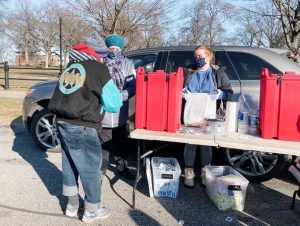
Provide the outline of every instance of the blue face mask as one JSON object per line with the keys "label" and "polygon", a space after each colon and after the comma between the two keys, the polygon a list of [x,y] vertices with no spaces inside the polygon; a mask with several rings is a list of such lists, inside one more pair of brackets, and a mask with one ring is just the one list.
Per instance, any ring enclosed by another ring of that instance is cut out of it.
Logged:
{"label": "blue face mask", "polygon": [[109,51],[108,53],[108,57],[112,59],[118,59],[123,55],[122,51]]}
{"label": "blue face mask", "polygon": [[201,68],[206,64],[205,59],[205,58],[198,57],[194,57],[194,66],[197,68]]}

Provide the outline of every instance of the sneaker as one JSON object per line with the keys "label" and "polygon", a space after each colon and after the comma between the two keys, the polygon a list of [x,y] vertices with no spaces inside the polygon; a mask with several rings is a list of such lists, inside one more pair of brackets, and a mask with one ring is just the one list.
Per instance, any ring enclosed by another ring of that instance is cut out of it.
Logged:
{"label": "sneaker", "polygon": [[95,220],[108,218],[111,214],[111,210],[103,207],[101,208],[100,208],[94,212],[92,212],[92,213],[86,210],[85,209],[84,214],[82,220],[83,222],[88,223],[94,222]]}
{"label": "sneaker", "polygon": [[117,169],[118,173],[119,176],[124,178],[128,180],[135,180],[136,178],[136,176],[130,172],[128,168],[126,166],[122,171],[118,170]]}
{"label": "sneaker", "polygon": [[66,211],[65,210],[65,215],[69,217],[74,217],[78,216],[77,214],[78,212],[78,208],[80,207],[76,206],[72,206],[71,204],[67,204]]}
{"label": "sneaker", "polygon": [[194,179],[195,175],[194,170],[193,168],[185,168],[185,177],[184,184],[189,187],[194,187],[195,183],[194,184]]}

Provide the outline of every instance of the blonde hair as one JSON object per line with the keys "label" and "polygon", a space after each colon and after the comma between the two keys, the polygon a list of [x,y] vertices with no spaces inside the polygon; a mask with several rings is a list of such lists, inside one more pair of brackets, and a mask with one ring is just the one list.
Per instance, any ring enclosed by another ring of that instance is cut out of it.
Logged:
{"label": "blonde hair", "polygon": [[204,50],[206,55],[207,55],[209,59],[209,63],[210,65],[214,65],[215,63],[215,59],[212,49],[206,45],[200,45],[202,46],[197,46],[194,51],[194,52],[200,49]]}

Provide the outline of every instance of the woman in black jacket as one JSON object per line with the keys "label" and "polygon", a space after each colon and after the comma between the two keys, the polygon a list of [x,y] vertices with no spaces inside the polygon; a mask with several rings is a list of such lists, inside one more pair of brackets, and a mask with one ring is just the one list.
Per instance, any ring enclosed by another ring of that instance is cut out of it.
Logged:
{"label": "woman in black jacket", "polygon": [[[185,78],[184,85],[184,89],[185,89],[192,93],[204,93],[213,94],[217,89],[221,90],[222,96],[217,102],[217,111],[221,108],[225,109],[227,100],[231,100],[233,92],[231,86],[230,81],[225,71],[225,68],[214,66],[214,58],[212,49],[207,46],[200,46],[195,49],[194,54],[194,63],[191,69],[184,69]],[[184,150],[185,172],[185,179],[184,184],[189,187],[194,187],[194,179],[195,175],[194,170],[194,164],[196,153],[197,145],[186,144]],[[212,155],[212,150],[210,146],[203,146],[199,146],[201,153],[201,168],[211,163]]]}

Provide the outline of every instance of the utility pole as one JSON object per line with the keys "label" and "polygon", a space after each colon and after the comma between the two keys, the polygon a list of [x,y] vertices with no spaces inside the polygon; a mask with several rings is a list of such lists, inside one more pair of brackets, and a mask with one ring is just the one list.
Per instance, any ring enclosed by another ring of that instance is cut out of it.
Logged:
{"label": "utility pole", "polygon": [[59,73],[61,76],[62,72],[62,20],[60,16],[59,19],[59,36],[60,48],[59,52],[60,50],[60,71]]}

